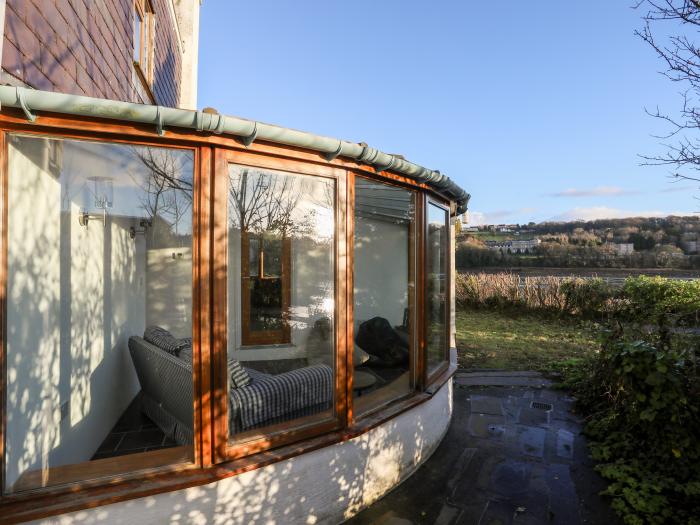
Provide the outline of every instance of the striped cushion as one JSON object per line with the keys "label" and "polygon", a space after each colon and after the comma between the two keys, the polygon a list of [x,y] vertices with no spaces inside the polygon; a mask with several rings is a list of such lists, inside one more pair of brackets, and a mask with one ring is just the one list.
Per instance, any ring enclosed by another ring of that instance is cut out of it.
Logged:
{"label": "striped cushion", "polygon": [[237,389],[242,388],[247,386],[251,383],[251,379],[245,369],[241,366],[240,362],[236,360],[230,359],[228,362],[228,368],[230,380],[230,387]]}
{"label": "striped cushion", "polygon": [[144,332],[144,339],[148,342],[175,356],[177,356],[180,350],[190,344],[191,346],[191,338],[189,341],[176,338],[167,330],[158,326],[148,326]]}

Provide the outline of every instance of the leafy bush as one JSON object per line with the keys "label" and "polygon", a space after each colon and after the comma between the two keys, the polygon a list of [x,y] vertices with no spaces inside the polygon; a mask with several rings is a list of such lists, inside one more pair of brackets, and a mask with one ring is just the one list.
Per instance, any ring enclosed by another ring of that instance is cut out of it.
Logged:
{"label": "leafy bush", "polygon": [[629,322],[651,322],[658,325],[668,324],[674,326],[698,326],[700,319],[700,280],[690,280],[686,281],[661,278],[640,276],[626,279],[620,295],[622,300],[617,315]]}
{"label": "leafy bush", "polygon": [[603,316],[606,312],[615,294],[614,290],[607,282],[600,278],[587,279],[577,278],[570,278],[563,281],[560,286],[563,295],[565,299],[564,311],[571,314],[580,315],[587,318],[597,318]]}
{"label": "leafy bush", "polygon": [[[612,505],[627,525],[657,524],[700,524],[700,378],[697,367],[697,342],[684,337],[672,338],[668,344],[662,341],[630,340],[623,330],[607,333],[600,354],[580,366],[572,380],[579,407],[589,416],[585,430],[593,457],[599,463],[597,469],[610,484],[603,494],[613,498]],[[656,337],[648,333],[649,340]]]}

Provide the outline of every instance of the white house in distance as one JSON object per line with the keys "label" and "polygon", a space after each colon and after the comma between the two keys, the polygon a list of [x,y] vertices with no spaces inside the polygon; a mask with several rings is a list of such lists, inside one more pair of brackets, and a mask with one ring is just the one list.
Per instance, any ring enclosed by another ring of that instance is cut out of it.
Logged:
{"label": "white house in distance", "polygon": [[531,239],[520,239],[500,241],[485,241],[485,245],[490,249],[499,251],[504,253],[523,254],[531,253],[541,244],[541,240],[538,238],[533,238]]}

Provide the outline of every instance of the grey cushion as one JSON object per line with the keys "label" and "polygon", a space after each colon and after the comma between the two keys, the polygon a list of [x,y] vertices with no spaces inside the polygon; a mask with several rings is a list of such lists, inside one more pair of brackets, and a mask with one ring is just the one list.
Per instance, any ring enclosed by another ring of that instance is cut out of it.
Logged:
{"label": "grey cushion", "polygon": [[231,388],[242,388],[247,386],[251,383],[251,379],[245,368],[241,365],[239,361],[232,359],[228,360],[228,369],[230,381]]}
{"label": "grey cushion", "polygon": [[179,358],[191,365],[192,361],[192,346],[190,342],[188,345],[180,349],[177,355]]}
{"label": "grey cushion", "polygon": [[180,350],[190,344],[191,347],[191,338],[189,338],[189,343],[185,340],[176,338],[167,330],[161,327],[152,325],[146,328],[143,339],[167,352],[172,355],[177,356]]}

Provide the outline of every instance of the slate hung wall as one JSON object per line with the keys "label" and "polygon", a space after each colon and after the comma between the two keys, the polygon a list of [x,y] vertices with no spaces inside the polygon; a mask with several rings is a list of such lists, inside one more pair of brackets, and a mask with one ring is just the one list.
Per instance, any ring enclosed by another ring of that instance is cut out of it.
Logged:
{"label": "slate hung wall", "polygon": [[153,92],[154,102],[148,99],[134,70],[133,58],[133,0],[7,0],[2,58],[2,69],[21,82],[36,89],[140,103],[152,103],[175,107],[180,99],[180,83],[182,63],[174,17],[167,0],[151,0],[155,16],[155,50]]}

